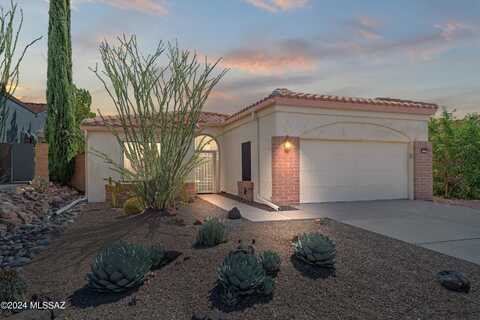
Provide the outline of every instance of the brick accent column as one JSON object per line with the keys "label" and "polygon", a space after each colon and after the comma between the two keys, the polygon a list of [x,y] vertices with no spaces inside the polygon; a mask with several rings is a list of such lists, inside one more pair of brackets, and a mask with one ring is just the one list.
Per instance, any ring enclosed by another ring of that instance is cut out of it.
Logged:
{"label": "brick accent column", "polygon": [[37,143],[35,146],[35,172],[34,176],[40,178],[44,179],[49,182],[48,154],[48,144],[44,143]]}
{"label": "brick accent column", "polygon": [[300,202],[300,172],[300,139],[297,137],[288,137],[288,140],[291,144],[291,149],[287,152],[284,148],[284,144],[286,137],[281,136],[272,137],[272,202],[279,205],[285,205]]}
{"label": "brick accent column", "polygon": [[433,200],[433,184],[432,161],[432,148],[431,143],[424,141],[414,141],[414,195],[415,199],[420,200]]}

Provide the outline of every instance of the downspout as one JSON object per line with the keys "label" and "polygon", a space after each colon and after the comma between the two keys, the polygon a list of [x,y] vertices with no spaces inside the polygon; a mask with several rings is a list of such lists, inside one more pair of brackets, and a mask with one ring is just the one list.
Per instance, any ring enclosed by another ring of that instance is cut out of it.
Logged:
{"label": "downspout", "polygon": [[276,211],[278,212],[280,208],[279,206],[278,206],[266,199],[261,196],[260,171],[260,139],[259,141],[260,135],[260,125],[258,116],[259,115],[254,112],[252,112],[252,118],[255,118],[256,122],[256,141],[257,169],[257,175],[256,179],[257,191],[257,199],[264,204],[270,207]]}

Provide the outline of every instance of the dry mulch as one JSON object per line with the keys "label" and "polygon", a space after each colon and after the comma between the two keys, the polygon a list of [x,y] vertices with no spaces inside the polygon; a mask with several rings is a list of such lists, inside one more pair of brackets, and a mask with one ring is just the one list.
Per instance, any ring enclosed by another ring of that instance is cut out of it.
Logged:
{"label": "dry mulch", "polygon": [[[60,316],[66,319],[190,319],[194,312],[220,307],[215,298],[216,269],[228,253],[240,239],[255,239],[258,252],[273,248],[281,254],[282,264],[273,298],[260,300],[257,304],[242,305],[235,310],[223,313],[224,319],[450,319],[480,319],[480,266],[330,220],[253,223],[244,220],[228,221],[229,242],[213,248],[205,249],[192,248],[198,226],[193,226],[194,219],[202,219],[209,215],[225,217],[226,212],[199,199],[187,207],[180,209],[176,218],[156,218],[151,216],[123,217],[121,211],[102,205],[84,204],[83,212],[65,234],[22,270],[30,285],[30,292],[68,301],[68,308]],[[160,243],[170,250],[177,250],[183,253],[177,260],[155,272],[153,278],[129,296],[92,296],[86,288],[85,275],[94,256],[104,245],[120,239],[145,244]],[[308,268],[292,259],[291,241],[297,234],[315,230],[327,234],[337,242],[337,266],[336,277],[320,278]],[[440,270],[457,270],[465,273],[472,283],[472,290],[468,295],[446,291],[436,282],[435,275]],[[129,306],[132,296],[136,296],[136,305]]]}

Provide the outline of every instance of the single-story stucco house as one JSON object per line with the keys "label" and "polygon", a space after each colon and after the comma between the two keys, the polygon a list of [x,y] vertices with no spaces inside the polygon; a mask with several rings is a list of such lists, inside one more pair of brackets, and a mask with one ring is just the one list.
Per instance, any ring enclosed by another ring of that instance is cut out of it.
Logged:
{"label": "single-story stucco house", "polygon": [[[215,141],[204,151],[204,157],[209,160],[194,174],[197,193],[226,192],[232,194],[249,191],[255,201],[279,205],[302,203],[394,199],[421,199],[428,200],[432,198],[432,151],[428,139],[428,120],[439,109],[436,104],[387,98],[368,99],[298,93],[279,88],[265,98],[232,115],[204,112],[200,121],[201,135],[211,136]],[[85,132],[88,150],[100,150],[108,154],[120,164],[128,165],[115,138],[100,118],[85,120],[82,127]],[[86,191],[89,202],[105,202],[105,178],[121,179],[104,162],[92,153],[88,153],[86,163]],[[111,117],[109,121],[115,122],[115,117]]]}

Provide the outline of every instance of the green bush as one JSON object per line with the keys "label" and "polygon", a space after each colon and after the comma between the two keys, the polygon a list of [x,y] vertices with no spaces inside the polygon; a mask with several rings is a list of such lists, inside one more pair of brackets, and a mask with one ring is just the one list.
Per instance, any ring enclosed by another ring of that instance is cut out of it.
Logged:
{"label": "green bush", "polygon": [[141,199],[138,197],[133,197],[129,199],[124,203],[123,211],[124,210],[125,215],[135,215],[140,213],[144,210]]}
{"label": "green bush", "polygon": [[316,232],[306,233],[299,236],[297,240],[293,243],[294,247],[295,257],[309,264],[319,267],[329,269],[335,269],[336,253],[335,243],[328,237]]}
{"label": "green bush", "polygon": [[24,301],[25,295],[27,289],[27,285],[23,278],[19,275],[17,271],[13,270],[5,270],[1,269],[0,272],[0,302],[17,301]]}
{"label": "green bush", "polygon": [[429,124],[429,137],[432,144],[433,158],[433,164],[434,194],[445,198],[476,199],[480,199],[480,116],[477,114],[470,114],[461,119],[456,119],[453,114],[444,110],[442,116],[431,120]]}
{"label": "green bush", "polygon": [[215,246],[226,241],[226,227],[218,218],[214,217],[208,217],[205,221],[201,226],[198,232],[196,243],[196,245],[200,246],[211,247]]}
{"label": "green bush", "polygon": [[281,263],[281,259],[278,253],[274,251],[266,251],[261,255],[260,259],[262,263],[264,269],[267,274],[271,275],[275,275],[279,272]]}
{"label": "green bush", "polygon": [[273,293],[275,282],[272,278],[267,276],[262,264],[259,259],[255,254],[247,253],[243,250],[234,250],[225,258],[222,264],[218,269],[218,281],[221,289],[220,296],[222,303],[228,306],[233,306],[237,304],[242,297],[255,294],[270,295]]}
{"label": "green bush", "polygon": [[87,279],[89,283],[89,287],[94,290],[100,292],[123,292],[142,284],[145,278],[152,266],[152,254],[150,250],[142,246],[129,244],[121,242],[106,248],[96,256],[91,266],[91,272],[87,274]]}

